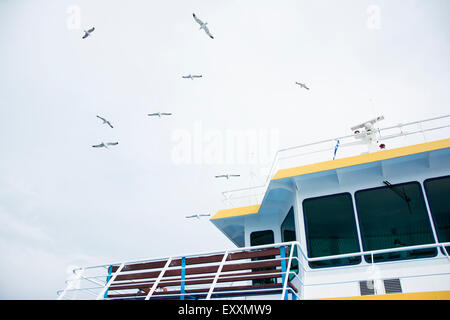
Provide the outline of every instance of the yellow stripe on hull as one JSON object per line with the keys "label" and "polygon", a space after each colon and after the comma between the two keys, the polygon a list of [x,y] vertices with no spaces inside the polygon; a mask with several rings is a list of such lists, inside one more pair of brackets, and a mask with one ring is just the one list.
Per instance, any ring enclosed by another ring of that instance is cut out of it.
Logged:
{"label": "yellow stripe on hull", "polygon": [[431,292],[405,293],[392,294],[376,295],[372,295],[349,297],[337,298],[317,299],[320,300],[450,300],[450,291],[435,291]]}

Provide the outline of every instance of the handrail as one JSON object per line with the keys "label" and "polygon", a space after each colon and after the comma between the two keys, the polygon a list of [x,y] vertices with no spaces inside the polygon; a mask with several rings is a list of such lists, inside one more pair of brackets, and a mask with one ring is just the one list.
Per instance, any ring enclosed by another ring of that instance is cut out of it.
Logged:
{"label": "handrail", "polygon": [[[306,261],[311,262],[343,258],[357,256],[361,256],[371,254],[371,253],[376,254],[386,253],[400,251],[404,251],[441,246],[450,246],[450,242],[421,245],[383,249],[368,251],[363,251],[344,254],[326,256],[322,257],[311,258],[307,256],[298,241],[292,241],[288,242],[254,246],[250,246],[242,248],[227,249],[228,253],[239,252],[250,250],[256,250],[266,248],[278,247],[284,245],[295,244]],[[123,262],[124,265],[144,262],[163,261],[169,258],[176,259],[185,256],[185,258],[224,253],[224,250],[218,251],[203,252],[195,254],[183,255],[178,255],[165,258],[159,258],[138,260]],[[81,267],[73,270],[85,270],[104,267],[120,265],[123,263],[113,263],[109,264]],[[103,276],[98,276],[96,277],[84,277],[85,279],[102,277]]]}
{"label": "handrail", "polygon": [[[216,250],[212,251],[205,251],[197,253],[188,254],[184,254],[174,255],[162,257],[141,259],[123,262],[117,262],[105,264],[90,266],[75,268],[74,271],[81,270],[85,270],[104,267],[105,268],[112,266],[118,266],[123,263],[129,265],[127,264],[132,264],[148,262],[161,261],[165,261],[170,258],[175,259],[179,259],[183,257],[189,258],[190,257],[195,257],[209,255],[219,254],[223,254],[225,250]],[[250,250],[252,251],[267,248],[273,248],[292,243],[300,243],[295,241],[289,241],[291,242],[286,242],[270,244],[237,248],[226,249],[229,253],[240,252]]]}
{"label": "handrail", "polygon": [[[275,289],[273,288],[260,288],[256,289],[235,290],[226,290],[220,291],[221,294],[228,293],[235,293],[233,294],[240,293],[244,293],[242,294],[249,293],[258,292],[258,293],[266,291],[272,291]],[[185,294],[177,293],[171,293],[170,296],[179,296],[183,295],[192,296],[203,296],[206,294],[203,292],[196,292],[192,293],[183,293]],[[129,296],[131,297],[120,297],[114,298],[116,297],[110,297],[106,299],[108,300],[134,299],[137,297],[133,296]],[[299,296],[293,289],[289,288],[288,290],[298,298],[299,298]]]}
{"label": "handrail", "polygon": [[[275,168],[279,161],[279,160],[307,155],[315,153],[333,150],[335,147],[330,147],[326,149],[299,154],[283,158],[279,156],[285,152],[299,149],[346,139],[355,137],[355,134],[335,138],[327,139],[316,142],[299,145],[281,149],[276,152],[268,174],[263,185],[251,187],[228,190],[222,192],[225,201],[229,201],[235,199],[249,198],[252,196],[232,197],[230,195],[237,192],[248,190],[252,190],[260,188],[267,190],[271,177],[273,177]],[[425,123],[432,121],[448,118],[450,117],[450,115],[445,115],[443,116],[435,117],[403,124],[399,124],[383,128],[376,129],[379,135],[379,140],[386,140],[404,136],[408,136],[413,134],[429,132],[430,131],[438,130],[450,127],[450,125],[441,125],[441,126],[424,129],[421,126],[419,130],[408,132],[401,130],[405,127],[419,124],[420,126]],[[381,136],[381,133],[388,130],[397,129],[398,127],[402,132],[386,136]],[[339,147],[344,148],[355,145],[355,142],[350,142],[346,143],[341,143]],[[362,145],[364,144],[358,143]]]}
{"label": "handrail", "polygon": [[[287,283],[289,279],[288,275],[294,274],[294,278],[298,280],[300,287],[298,288],[300,296],[304,287],[313,284],[305,284],[303,277],[304,273],[329,271],[331,268],[322,268],[318,269],[307,267],[308,262],[312,262],[335,259],[359,256],[380,254],[393,252],[432,248],[443,248],[444,254],[439,258],[444,259],[450,262],[450,258],[446,249],[446,247],[450,246],[450,242],[445,242],[421,245],[417,245],[384,249],[363,251],[343,254],[325,256],[312,258],[307,256],[297,240],[288,242],[224,250],[199,254],[183,255],[185,257],[198,257],[204,255],[211,255],[215,253],[220,253],[224,254],[219,266],[238,264],[237,260],[226,260],[228,255],[235,252],[256,251],[266,248],[274,248],[289,247],[289,257],[283,257],[279,254],[272,258],[264,259],[268,261],[286,261],[287,265],[284,272],[278,269],[273,272],[269,271],[258,275],[262,275],[278,277],[284,274],[285,276],[282,283],[282,297],[285,297],[288,289]],[[87,276],[84,274],[76,279],[68,280],[68,288],[57,291],[59,300],[68,292],[77,292],[86,291],[92,294],[91,290],[103,288],[96,299],[110,299],[104,295],[108,289],[113,285],[114,290],[127,290],[127,288],[121,289],[121,284],[123,287],[139,285],[144,287],[152,284],[152,289],[148,292],[147,297],[151,296],[158,286],[158,284],[164,286],[165,283],[173,285],[173,281],[178,281],[178,276],[173,276],[163,279],[164,272],[169,268],[170,262],[177,257],[173,256],[166,259],[165,264],[156,280],[146,280],[141,282],[132,280],[125,280],[115,281],[119,275],[133,274],[133,271],[129,272],[123,271],[126,265],[136,263],[136,261],[122,262],[114,274],[110,275],[108,280],[103,287],[70,288],[71,282],[92,279],[105,278],[105,275],[99,276]],[[220,275],[221,267],[214,272],[214,279],[212,275],[205,275],[191,279],[188,278],[184,280],[187,284],[195,281],[204,280],[213,282],[207,294],[208,300],[213,294],[214,288],[220,276],[221,282],[226,282],[243,281],[234,279],[244,277],[247,275],[227,274]],[[292,271],[292,261],[297,261],[297,271]],[[367,267],[365,263],[350,267],[354,268]],[[163,261],[163,259],[147,259],[142,261]],[[397,263],[392,261],[386,261],[384,262],[377,262],[377,264]],[[417,260],[404,260],[396,262],[405,262],[418,261]],[[84,271],[93,267],[87,267],[83,268],[76,268]],[[296,256],[294,256],[294,249],[297,248]],[[175,266],[171,270],[179,269],[179,267]],[[93,283],[100,285],[99,280]],[[102,264],[96,268],[103,268]],[[375,260],[372,259],[372,266]],[[220,294],[225,294],[221,290]],[[170,296],[175,295],[170,292]],[[218,262],[213,262],[217,265]]]}
{"label": "handrail", "polygon": [[109,287],[122,270],[126,264],[122,263],[119,268],[118,268],[114,274],[107,282],[104,288],[97,297],[97,300],[99,300],[102,298],[103,298]]}
{"label": "handrail", "polygon": [[311,258],[307,258],[308,262],[336,259],[349,257],[369,255],[373,255],[378,254],[395,252],[402,251],[407,251],[419,249],[422,249],[445,246],[449,246],[450,242],[445,242],[443,243],[439,243],[423,245],[419,245],[400,247],[385,249],[374,250],[358,252],[354,253],[334,255],[321,257]]}

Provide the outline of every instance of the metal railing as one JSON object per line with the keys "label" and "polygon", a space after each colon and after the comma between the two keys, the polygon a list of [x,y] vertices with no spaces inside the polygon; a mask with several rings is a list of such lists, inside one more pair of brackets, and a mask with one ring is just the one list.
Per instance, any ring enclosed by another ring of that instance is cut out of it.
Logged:
{"label": "metal railing", "polygon": [[[368,144],[357,138],[358,133],[339,137],[282,149],[276,152],[268,173],[262,185],[223,191],[223,201],[227,207],[236,207],[259,204],[261,203],[271,180],[275,175],[278,170],[330,160],[342,158],[356,155],[368,152]],[[443,137],[450,137],[450,115],[442,116],[377,129],[374,133],[379,144],[383,143],[389,149],[441,139]],[[335,152],[337,146],[337,152]]]}
{"label": "metal railing", "polygon": [[[357,279],[347,278],[334,271],[351,268],[356,275],[358,269],[366,270],[371,267],[406,263],[410,264],[419,261],[429,261],[432,266],[436,261],[445,259],[448,263],[444,272],[436,273],[431,272],[410,274],[398,277],[401,278],[419,278],[437,275],[444,275],[450,277],[450,257],[447,250],[450,246],[450,242],[383,249],[311,258],[306,255],[299,242],[293,241],[282,243],[233,249],[204,253],[117,263],[79,268],[73,270],[75,277],[66,281],[66,288],[57,292],[58,299],[134,299],[139,298],[147,300],[151,299],[159,286],[166,284],[171,285],[175,278],[163,276],[167,270],[183,270],[184,266],[171,267],[170,262],[178,259],[210,256],[216,254],[223,255],[219,267],[215,273],[206,273],[194,279],[190,278],[183,279],[183,287],[188,285],[192,288],[201,288],[196,292],[184,293],[184,288],[178,293],[171,293],[165,296],[170,299],[184,299],[188,297],[192,299],[210,299],[216,297],[227,297],[227,295],[244,296],[255,294],[278,294],[280,299],[289,299],[288,293],[292,299],[305,299],[304,293],[306,288],[317,286],[337,286],[346,283],[356,283],[363,281],[376,280],[372,274]],[[276,261],[280,263],[281,269],[270,270],[265,273],[258,273],[259,276],[265,276],[281,280],[281,293],[273,288],[254,288],[250,286],[244,289],[237,287],[233,290],[233,282],[239,282],[239,277],[245,278],[245,275],[227,274],[222,271],[225,266],[232,265],[235,261],[227,261],[227,256],[234,253],[252,252],[269,248],[280,248],[280,254],[264,260],[265,262]],[[107,295],[113,283],[116,290],[120,290],[122,284],[124,289],[131,281],[116,281],[118,276],[136,273],[137,271],[124,271],[125,266],[157,261],[165,261],[164,267],[160,268],[160,272],[156,280],[132,281],[140,286],[152,285],[148,293],[139,295],[131,293],[126,297]],[[374,256],[380,254],[424,249],[441,248],[441,254],[437,249],[437,256],[429,258],[403,260],[397,261],[375,262]],[[371,256],[370,263],[363,260],[357,265],[320,268],[312,268],[308,265],[312,262],[364,256]],[[310,281],[309,276],[318,273],[338,274],[333,281]],[[205,284],[211,282],[210,287],[196,285],[200,280],[206,280]],[[223,283],[228,283],[228,287],[217,287],[218,279]],[[118,267],[114,273],[107,272],[113,266]],[[284,256],[285,248],[289,248],[289,256]],[[164,292],[160,292],[157,297],[164,297]],[[292,281],[297,290],[289,286]]]}
{"label": "metal railing", "polygon": [[[159,286],[172,283],[176,277],[165,277],[164,273],[169,270],[181,270],[185,267],[174,266],[170,266],[170,262],[179,259],[185,259],[202,257],[206,257],[219,254],[223,256],[218,269],[214,274],[208,273],[194,279],[187,278],[182,280],[185,286],[190,285],[191,289],[197,286],[189,283],[198,282],[201,280],[212,280],[211,285],[204,290],[197,293],[170,293],[170,298],[175,299],[185,296],[209,299],[218,294],[215,290],[222,288],[217,285],[219,278],[222,283],[228,283],[227,279],[232,279],[229,286],[230,290],[220,290],[220,295],[226,296],[227,294],[240,295],[260,294],[266,292],[273,292],[275,288],[265,288],[238,290],[233,289],[233,283],[239,281],[239,277],[245,278],[245,275],[221,273],[222,268],[233,264],[237,264],[236,261],[226,261],[228,255],[233,253],[252,252],[268,248],[283,248],[290,245],[291,247],[295,244],[283,243],[279,244],[274,244],[242,248],[230,249],[223,251],[208,252],[188,255],[182,255],[153,259],[149,259],[76,268],[72,271],[76,276],[66,281],[67,287],[63,290],[58,291],[58,299],[66,299],[75,294],[77,299],[105,299],[109,300],[120,299],[136,299],[136,296],[111,298],[107,294],[113,284],[116,291],[122,285],[125,287],[130,283],[122,284],[126,281],[117,281],[117,277],[137,273],[136,271],[127,272],[125,266],[154,262],[165,261],[165,267],[158,269],[160,272],[156,280],[150,278],[147,282],[135,281],[130,281],[142,286],[151,285],[151,288],[145,297],[145,301],[151,299]],[[282,269],[278,272],[259,273],[258,276],[271,276],[275,278],[279,275],[284,279],[282,291],[285,296],[287,291],[297,298],[300,298],[293,290],[287,287],[287,279],[286,274],[292,274],[286,264],[286,260],[291,261],[289,257],[281,257],[281,254],[271,259],[264,259],[265,262],[272,261],[280,262]],[[117,267],[117,270],[111,274],[107,273],[111,266]],[[198,265],[203,267],[207,263]],[[243,263],[240,259],[238,263]],[[91,285],[96,283],[96,287]]]}

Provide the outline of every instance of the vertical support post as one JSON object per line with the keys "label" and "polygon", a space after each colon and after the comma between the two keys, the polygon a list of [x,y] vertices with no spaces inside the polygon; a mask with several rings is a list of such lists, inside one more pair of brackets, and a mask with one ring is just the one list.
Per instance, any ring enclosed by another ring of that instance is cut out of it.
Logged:
{"label": "vertical support post", "polygon": [[[111,278],[112,270],[113,266],[112,265],[108,267],[108,272],[107,281],[108,283]],[[106,290],[104,295],[104,299],[106,299],[108,294],[108,290]]]}
{"label": "vertical support post", "polygon": [[212,294],[215,286],[217,282],[222,269],[225,262],[227,258],[228,254],[228,250],[226,250],[223,257],[221,262],[219,266],[216,274],[212,284],[206,298],[206,300],[210,300]]}
{"label": "vertical support post", "polygon": [[287,300],[286,287],[288,277],[286,273],[287,267],[286,269],[286,264],[285,257],[286,259],[285,250],[285,246],[280,246],[280,253],[281,267],[282,279],[283,289],[281,297],[282,300]]}
{"label": "vertical support post", "polygon": [[[281,299],[288,300],[288,292],[286,292],[287,284],[289,280],[290,268],[292,263],[292,259],[294,250],[294,243],[292,243],[290,247],[290,250],[288,263],[284,277],[282,274],[283,288],[282,295]],[[284,248],[280,254],[280,255],[282,259],[285,255],[285,251]],[[294,293],[292,293],[292,300],[294,300]],[[282,265],[282,273],[283,271],[283,263]]]}
{"label": "vertical support post", "polygon": [[450,263],[450,255],[448,253],[447,249],[445,245],[441,244],[441,245],[443,252],[446,256]]}
{"label": "vertical support post", "polygon": [[[374,276],[372,280],[373,284],[374,293],[376,296],[377,292],[377,278],[376,280]],[[372,251],[371,253],[371,263],[372,273],[374,270],[374,255]]]}
{"label": "vertical support post", "polygon": [[105,297],[105,294],[108,290],[113,281],[114,281],[120,272],[121,272],[125,265],[123,262],[116,271],[112,277],[111,276],[105,285],[105,286],[98,296],[97,296],[96,300],[99,300]]}
{"label": "vertical support post", "polygon": [[148,294],[147,295],[145,299],[145,300],[149,300],[152,295],[156,289],[165,272],[169,266],[172,260],[172,257],[170,257],[167,261],[164,267],[161,271]]}
{"label": "vertical support post", "polygon": [[185,295],[185,272],[186,258],[184,257],[182,257],[181,266],[182,266],[181,273],[180,295],[180,300],[184,300],[185,298],[184,293]]}

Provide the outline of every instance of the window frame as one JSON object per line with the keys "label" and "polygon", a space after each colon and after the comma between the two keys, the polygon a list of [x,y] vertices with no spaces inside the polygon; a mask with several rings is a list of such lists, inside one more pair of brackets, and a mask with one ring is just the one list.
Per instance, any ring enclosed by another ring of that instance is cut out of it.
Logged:
{"label": "window frame", "polygon": [[[318,200],[319,199],[342,195],[348,195],[349,197],[353,223],[354,233],[357,249],[355,252],[355,256],[346,258],[342,258],[326,260],[321,260],[321,262],[326,261],[330,261],[342,259],[348,259],[349,261],[343,264],[332,264],[324,266],[317,266],[311,265],[317,262],[308,262],[309,268],[314,269],[338,268],[341,267],[349,267],[361,264],[363,260],[360,256],[356,255],[362,251],[362,245],[360,241],[359,227],[358,220],[356,214],[354,197],[352,192],[344,191],[346,192],[341,192],[330,194],[312,197],[304,198],[301,203],[303,216],[303,221],[305,236],[305,247],[308,258],[317,258],[310,256],[310,243],[308,235],[307,221],[305,208],[303,202],[314,199]],[[351,259],[357,260],[357,262],[350,262]],[[345,253],[338,253],[341,254],[347,254]]]}
{"label": "window frame", "polygon": [[[410,181],[402,182],[392,184],[392,186],[399,186],[409,184],[415,184],[419,187],[419,191],[422,196],[423,204],[425,210],[426,216],[426,220],[428,224],[430,229],[430,233],[434,243],[436,243],[436,239],[434,235],[433,229],[434,225],[434,219],[430,219],[431,207],[429,211],[429,205],[428,200],[425,193],[423,189],[424,183],[414,180]],[[365,247],[366,242],[361,226],[361,222],[360,211],[358,208],[357,193],[379,189],[390,188],[386,185],[382,185],[384,186],[379,186],[356,190],[353,194],[355,207],[356,211],[357,223],[359,227],[359,231],[361,239],[361,248],[362,252],[367,251],[373,251],[371,250],[366,250]],[[386,259],[378,261],[375,259],[374,263],[394,262],[399,261],[408,261],[420,259],[427,259],[436,257],[438,254],[438,250],[435,250],[435,253],[432,255],[426,255],[415,258]],[[372,263],[370,255],[364,255],[364,261],[367,263]],[[391,249],[395,248],[386,248],[384,249],[378,249],[380,250]],[[426,249],[415,249],[418,250],[428,250]],[[412,244],[407,246],[412,246],[416,244]],[[409,251],[415,251],[414,249]]]}
{"label": "window frame", "polygon": [[[424,198],[426,199],[427,207],[432,225],[432,227],[434,230],[434,234],[436,243],[438,243],[445,242],[440,238],[439,228],[437,224],[428,193],[427,182],[430,182],[435,180],[446,179],[450,179],[450,175],[443,175],[445,176],[441,176],[424,179],[422,183]],[[443,247],[440,247],[440,251],[443,255],[447,255],[446,254]],[[448,254],[450,255],[450,246],[446,246],[445,248]]]}

